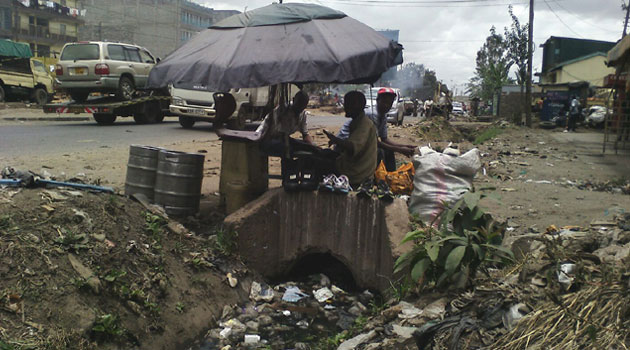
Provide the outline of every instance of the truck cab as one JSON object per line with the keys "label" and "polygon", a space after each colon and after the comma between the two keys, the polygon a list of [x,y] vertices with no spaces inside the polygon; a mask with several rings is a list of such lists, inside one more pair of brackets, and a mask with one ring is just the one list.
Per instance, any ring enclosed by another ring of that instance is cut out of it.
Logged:
{"label": "truck cab", "polygon": [[[213,92],[209,91],[203,86],[196,86],[187,89],[171,86],[170,93],[172,98],[169,108],[170,112],[179,116],[180,125],[185,128],[192,128],[196,122],[201,121],[213,123],[216,114],[213,96]],[[262,118],[263,110],[267,103],[269,95],[269,87],[254,88],[230,89],[230,93],[234,96],[237,104],[235,113],[233,117],[238,124],[242,125],[248,120],[255,121]]]}
{"label": "truck cab", "polygon": [[27,44],[13,42],[5,40],[0,43],[0,102],[6,100],[7,96],[20,94],[26,95],[33,101],[40,105],[44,105],[51,100],[54,93],[53,78],[48,71],[44,63],[33,57],[30,48]]}

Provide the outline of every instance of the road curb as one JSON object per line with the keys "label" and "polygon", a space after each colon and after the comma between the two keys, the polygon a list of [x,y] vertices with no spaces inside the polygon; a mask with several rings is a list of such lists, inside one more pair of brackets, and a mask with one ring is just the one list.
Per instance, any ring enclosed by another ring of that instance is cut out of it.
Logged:
{"label": "road curb", "polygon": [[32,118],[18,117],[5,117],[1,119],[3,120],[10,121],[88,121],[92,119],[89,117],[36,117]]}

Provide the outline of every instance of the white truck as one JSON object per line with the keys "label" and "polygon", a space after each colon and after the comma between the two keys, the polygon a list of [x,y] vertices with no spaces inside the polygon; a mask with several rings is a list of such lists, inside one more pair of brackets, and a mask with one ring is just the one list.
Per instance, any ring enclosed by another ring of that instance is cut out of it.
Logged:
{"label": "white truck", "polygon": [[[209,91],[204,86],[196,86],[192,89],[184,89],[170,86],[171,102],[169,108],[171,113],[179,116],[180,125],[185,128],[192,128],[196,121],[213,122],[216,115],[213,97],[213,92]],[[229,91],[235,98],[237,105],[232,121],[237,123],[237,125],[243,126],[247,120],[255,121],[262,118],[264,109],[268,101],[270,87],[261,87],[259,88],[254,88],[232,89]]]}

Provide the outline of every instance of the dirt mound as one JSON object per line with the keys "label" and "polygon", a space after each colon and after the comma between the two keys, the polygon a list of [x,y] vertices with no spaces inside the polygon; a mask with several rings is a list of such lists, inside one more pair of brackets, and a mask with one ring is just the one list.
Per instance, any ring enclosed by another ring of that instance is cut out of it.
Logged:
{"label": "dirt mound", "polygon": [[435,116],[430,119],[417,124],[415,132],[422,142],[452,142],[457,143],[467,140],[464,136],[445,119],[442,117]]}
{"label": "dirt mound", "polygon": [[36,189],[0,189],[0,349],[36,348],[41,349],[106,349],[110,348],[171,349],[181,348],[202,334],[213,321],[220,317],[223,306],[247,297],[249,286],[243,281],[232,289],[225,280],[228,272],[240,279],[245,270],[242,266],[228,263],[217,247],[227,249],[229,238],[227,234],[205,237],[196,236],[181,226],[149,212],[140,204],[125,197],[76,191]]}

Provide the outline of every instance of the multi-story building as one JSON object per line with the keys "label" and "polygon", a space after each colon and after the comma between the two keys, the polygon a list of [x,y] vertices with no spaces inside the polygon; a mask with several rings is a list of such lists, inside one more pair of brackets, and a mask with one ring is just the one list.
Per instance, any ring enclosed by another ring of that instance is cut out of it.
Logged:
{"label": "multi-story building", "polygon": [[106,6],[103,0],[79,0],[82,9],[86,10],[85,25],[80,29],[79,40],[117,41],[131,43],[145,47],[158,57],[164,57],[188,40],[197,33],[207,28],[218,20],[239,12],[237,11],[219,11],[209,8],[188,0],[108,0]]}
{"label": "multi-story building", "polygon": [[53,57],[58,54],[65,43],[77,40],[79,27],[83,24],[83,15],[86,13],[77,7],[77,0],[55,0],[51,1],[33,0],[0,0],[0,37],[29,44],[35,56],[42,57]]}

